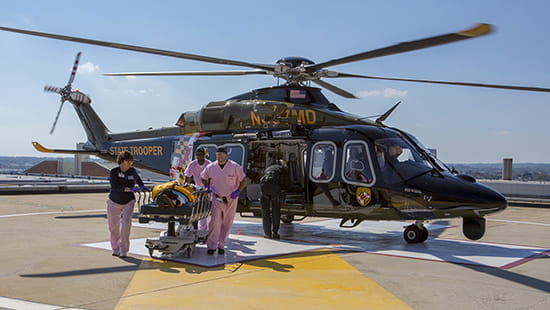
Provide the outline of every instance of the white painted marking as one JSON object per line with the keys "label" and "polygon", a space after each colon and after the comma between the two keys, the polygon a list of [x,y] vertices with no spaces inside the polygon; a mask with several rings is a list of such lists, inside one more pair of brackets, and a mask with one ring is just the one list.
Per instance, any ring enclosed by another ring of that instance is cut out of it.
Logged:
{"label": "white painted marking", "polygon": [[51,305],[33,302],[17,299],[2,297],[0,297],[0,308],[6,308],[16,310],[75,310],[84,310],[81,308],[77,308]]}
{"label": "white painted marking", "polygon": [[[277,256],[320,249],[330,247],[322,244],[308,244],[288,241],[284,242],[268,239],[261,237],[238,235],[231,234],[227,242],[226,247],[225,255],[207,255],[207,250],[206,245],[197,244],[190,259],[182,255],[174,256],[161,256],[158,250],[154,252],[155,258],[167,259],[173,261],[192,264],[207,267],[217,266],[225,264],[231,264],[240,262],[260,259],[272,256]],[[139,239],[132,239],[130,242],[130,255],[149,256],[148,250],[145,246],[146,237]],[[82,244],[84,246],[103,249],[111,251],[110,242],[100,242],[96,243]]]}
{"label": "white painted marking", "polygon": [[489,221],[504,222],[508,223],[525,224],[531,225],[544,226],[550,226],[550,224],[542,223],[527,222],[521,221],[516,221],[504,220],[490,219],[486,219]]}
{"label": "white painted marking", "polygon": [[75,213],[89,213],[102,212],[100,211],[106,212],[106,209],[98,209],[94,210],[86,210],[68,211],[64,211],[44,212],[28,213],[20,214],[0,215],[0,218],[4,218],[19,217],[25,216],[44,215],[58,214]]}
{"label": "white painted marking", "polygon": [[[419,259],[503,268],[522,261],[526,258],[533,257],[550,249],[526,246],[487,243],[476,241],[437,238],[438,233],[450,226],[439,224],[429,224],[425,226],[430,232],[430,237],[425,243],[415,244],[408,244],[403,239],[403,226],[408,223],[385,221],[365,221],[361,224],[353,228],[339,228],[339,220],[329,220],[291,225],[281,225],[280,232],[283,240],[276,240],[264,239],[262,226],[258,223],[235,221],[232,229],[225,256],[207,256],[205,245],[198,245],[190,259],[181,257],[165,257],[171,260],[203,266],[212,266],[265,258],[267,257],[326,248],[354,251]],[[145,238],[131,240],[131,254],[137,255],[148,256],[148,251],[145,247]],[[147,224],[134,223],[134,226],[159,230],[166,230],[168,224],[155,222]],[[109,242],[85,244],[85,246],[100,248],[110,251]]]}

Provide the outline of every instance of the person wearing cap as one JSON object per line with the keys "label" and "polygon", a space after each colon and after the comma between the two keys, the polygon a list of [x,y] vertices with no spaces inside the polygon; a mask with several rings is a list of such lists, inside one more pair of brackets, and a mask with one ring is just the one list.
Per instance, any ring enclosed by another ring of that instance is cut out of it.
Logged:
{"label": "person wearing cap", "polygon": [[[202,182],[201,175],[202,171],[212,162],[205,158],[205,152],[204,148],[200,147],[195,151],[195,160],[191,161],[187,167],[184,172],[185,178],[185,183],[193,183],[196,185],[205,188],[204,184]],[[211,218],[209,217],[199,220],[198,225],[198,230],[208,231],[208,224]]]}
{"label": "person wearing cap", "polygon": [[235,162],[227,158],[227,147],[219,146],[216,151],[216,156],[217,160],[208,165],[201,174],[202,182],[212,194],[212,213],[209,225],[209,232],[207,242],[207,255],[213,255],[217,249],[220,255],[226,253],[224,249],[232,226],[240,193],[245,188],[247,183],[245,174],[241,166]]}
{"label": "person wearing cap", "polygon": [[[135,202],[134,192],[141,191],[148,191],[138,173],[132,166],[134,160],[132,155],[129,151],[125,151],[118,154],[117,159],[118,167],[113,168],[110,172],[109,181],[110,179],[110,191],[107,203],[107,214],[110,236],[110,240],[113,256],[126,257],[130,244],[129,240],[131,227],[131,223]],[[136,183],[140,187],[135,187]]]}

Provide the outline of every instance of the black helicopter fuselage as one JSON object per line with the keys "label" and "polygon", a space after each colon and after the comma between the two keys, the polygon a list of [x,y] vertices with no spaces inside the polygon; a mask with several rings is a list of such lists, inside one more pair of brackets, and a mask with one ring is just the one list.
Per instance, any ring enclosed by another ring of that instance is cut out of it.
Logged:
{"label": "black helicopter fuselage", "polygon": [[[282,213],[286,222],[309,216],[339,218],[343,227],[352,227],[364,220],[415,220],[420,225],[411,225],[405,233],[408,242],[423,242],[427,236],[427,230],[420,224],[424,221],[442,218],[464,217],[465,233],[470,239],[479,239],[485,231],[484,215],[506,208],[506,199],[495,191],[475,181],[472,177],[456,174],[439,161],[409,133],[341,111],[321,94],[320,89],[295,85],[260,89],[222,101],[211,102],[198,111],[182,113],[175,127],[123,133],[110,133],[89,104],[72,102],[89,136],[83,151],[114,162],[121,151],[132,152],[137,167],[165,174],[177,178],[193,158],[194,151],[199,147],[205,148],[211,160],[215,160],[215,148],[220,145],[228,146],[230,158],[243,166],[249,180],[247,188],[241,195],[238,212],[261,213],[259,180],[267,166],[278,160],[283,160],[287,167],[285,195]],[[351,225],[343,225],[349,220]]]}

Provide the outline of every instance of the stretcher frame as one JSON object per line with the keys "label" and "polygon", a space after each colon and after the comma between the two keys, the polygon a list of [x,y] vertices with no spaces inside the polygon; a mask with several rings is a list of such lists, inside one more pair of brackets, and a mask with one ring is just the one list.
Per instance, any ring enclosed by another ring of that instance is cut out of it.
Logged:
{"label": "stretcher frame", "polygon": [[181,206],[173,208],[169,208],[159,207],[152,198],[151,192],[146,192],[136,193],[136,199],[139,210],[139,223],[145,223],[154,222],[167,223],[167,230],[161,232],[159,237],[155,238],[147,238],[145,244],[150,256],[154,257],[154,251],[158,251],[162,255],[167,255],[178,256],[183,254],[188,257],[191,257],[197,243],[205,243],[208,235],[208,231],[202,231],[197,229],[197,224],[199,220],[206,218],[211,215],[211,199],[210,194],[205,191],[193,191],[193,202],[189,202]]}

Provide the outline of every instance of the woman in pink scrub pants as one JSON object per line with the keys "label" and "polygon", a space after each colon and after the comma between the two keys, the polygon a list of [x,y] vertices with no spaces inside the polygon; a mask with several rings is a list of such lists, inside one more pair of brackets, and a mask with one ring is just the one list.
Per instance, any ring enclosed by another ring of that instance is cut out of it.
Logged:
{"label": "woman in pink scrub pants", "polygon": [[[128,151],[124,151],[117,156],[118,167],[113,168],[110,172],[110,193],[107,202],[107,213],[110,236],[110,240],[113,256],[126,257],[129,249],[129,240],[131,227],[131,223],[135,202],[135,198],[133,193],[141,190],[148,191],[137,172],[132,166],[133,160],[132,154]],[[135,187],[136,184],[141,187]]]}
{"label": "woman in pink scrub pants", "polygon": [[241,166],[235,162],[227,159],[227,151],[226,147],[219,146],[216,151],[217,160],[206,167],[201,175],[202,181],[212,193],[212,213],[209,225],[209,233],[207,243],[207,254],[212,256],[217,248],[218,254],[222,255],[225,253],[224,248],[232,226],[237,206],[239,194],[245,188],[247,183],[245,174]]}

